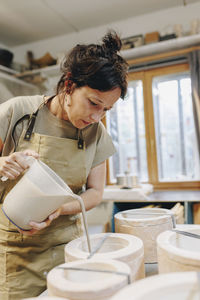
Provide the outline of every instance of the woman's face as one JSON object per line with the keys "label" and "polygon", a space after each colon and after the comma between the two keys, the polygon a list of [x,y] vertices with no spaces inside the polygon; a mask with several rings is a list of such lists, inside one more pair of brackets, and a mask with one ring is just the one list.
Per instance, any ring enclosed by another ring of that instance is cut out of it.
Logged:
{"label": "woman's face", "polygon": [[74,90],[71,94],[66,96],[67,100],[64,107],[66,112],[65,119],[70,121],[75,127],[80,129],[84,128],[93,123],[98,122],[102,119],[105,114],[107,110],[111,109],[115,102],[120,98],[121,92],[121,88],[116,88],[112,90],[106,92],[102,92],[98,90],[93,89],[87,86],[82,87],[74,89]]}

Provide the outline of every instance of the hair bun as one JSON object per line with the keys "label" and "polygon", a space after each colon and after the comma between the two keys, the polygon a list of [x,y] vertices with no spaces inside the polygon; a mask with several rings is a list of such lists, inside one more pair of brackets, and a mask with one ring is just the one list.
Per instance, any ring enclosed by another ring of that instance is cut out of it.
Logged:
{"label": "hair bun", "polygon": [[102,45],[103,49],[107,52],[109,52],[113,54],[118,52],[121,49],[122,45],[121,39],[119,37],[115,31],[110,31],[103,37],[102,42],[103,42]]}

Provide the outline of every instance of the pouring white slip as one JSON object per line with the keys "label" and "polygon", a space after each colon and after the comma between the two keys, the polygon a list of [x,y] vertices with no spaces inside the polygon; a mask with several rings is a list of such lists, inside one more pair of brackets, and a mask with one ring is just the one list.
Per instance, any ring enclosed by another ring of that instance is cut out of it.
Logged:
{"label": "pouring white slip", "polygon": [[[159,273],[178,272],[187,271],[200,271],[200,239],[198,238],[188,236],[171,231],[165,231],[158,236],[157,241],[158,266]],[[187,225],[178,225],[176,229],[185,232],[196,234],[200,236],[200,225],[191,225],[185,224]]]}
{"label": "pouring white slip", "polygon": [[95,300],[93,299],[102,300],[107,300],[118,291],[125,286],[130,283],[130,274],[131,272],[129,266],[125,263],[114,260],[90,259],[92,260],[81,260],[63,264],[58,266],[54,268],[48,273],[47,277],[47,281],[48,295],[52,296],[56,296],[75,300]]}
{"label": "pouring white slip", "polygon": [[124,288],[116,294],[110,299],[114,300],[170,300],[200,300],[200,278],[198,273],[194,272],[175,272],[177,273],[162,274],[149,277],[136,282],[133,284]]}
{"label": "pouring white slip", "polygon": [[113,259],[121,261],[129,265],[131,272],[131,277],[132,281],[144,278],[145,274],[144,265],[144,249],[142,240],[137,237],[130,235],[126,234],[112,233],[101,233],[99,234],[94,234],[90,235],[91,253],[88,253],[88,250],[86,242],[85,237],[82,237],[75,239],[67,244],[65,247],[65,261],[69,262],[77,260],[94,258],[95,259],[101,259],[106,261],[108,259]]}
{"label": "pouring white slip", "polygon": [[19,181],[7,195],[5,198],[2,208],[3,212],[9,219],[13,223],[19,228],[23,230],[28,230],[32,228],[28,225],[30,221],[40,222],[44,221],[47,217],[62,205],[68,202],[79,201],[82,211],[85,230],[87,236],[89,252],[90,250],[90,246],[86,220],[84,203],[81,197],[73,193],[67,184],[50,168],[44,163],[39,160],[32,158],[32,162],[29,169],[25,172],[23,176]]}
{"label": "pouring white slip", "polygon": [[137,236],[137,237],[141,238],[144,244],[144,249],[145,263],[153,263],[157,262],[156,241],[157,236],[162,232],[166,230],[171,229],[175,226],[175,220],[173,214],[170,210],[166,209],[158,208],[142,208],[140,209],[132,209],[117,213],[114,217],[115,221],[115,231],[119,233],[125,233]]}

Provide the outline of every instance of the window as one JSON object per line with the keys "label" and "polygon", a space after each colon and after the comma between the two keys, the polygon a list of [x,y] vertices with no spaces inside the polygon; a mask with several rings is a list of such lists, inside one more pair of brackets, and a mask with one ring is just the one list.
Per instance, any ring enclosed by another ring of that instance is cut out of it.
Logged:
{"label": "window", "polygon": [[144,117],[143,89],[141,80],[136,81],[132,81],[129,83],[128,92],[125,100],[120,99],[115,105],[113,109],[108,113],[107,119],[108,129],[112,137],[114,143],[117,150],[116,154],[110,159],[110,174],[113,182],[117,175],[129,173],[139,177],[143,181],[148,181],[146,150],[145,128]]}
{"label": "window", "polygon": [[153,88],[154,120],[156,132],[156,138],[157,154],[159,177],[159,181],[165,181],[198,180],[200,177],[200,172],[199,159],[193,114],[191,91],[191,81],[188,73],[180,73],[171,75],[155,77],[153,80]]}
{"label": "window", "polygon": [[117,174],[124,174],[127,172],[138,176],[141,182],[149,182],[158,188],[194,187],[199,186],[200,176],[200,168],[196,134],[194,122],[191,92],[191,82],[187,64],[173,66],[135,73],[129,74],[129,84],[127,96],[125,100],[119,100],[107,116],[107,127],[113,139],[117,152],[109,161],[110,179],[110,183],[115,183]]}

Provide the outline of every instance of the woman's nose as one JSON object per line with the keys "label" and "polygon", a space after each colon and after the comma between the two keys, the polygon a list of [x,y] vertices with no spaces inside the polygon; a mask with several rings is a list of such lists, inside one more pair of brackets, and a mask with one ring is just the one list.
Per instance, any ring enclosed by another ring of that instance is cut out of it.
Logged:
{"label": "woman's nose", "polygon": [[95,122],[99,122],[104,115],[106,113],[104,111],[100,111],[98,112],[93,113],[90,115],[90,119]]}

